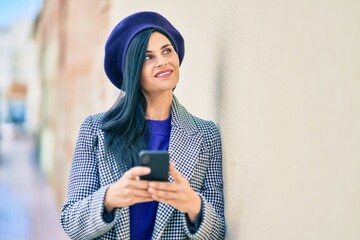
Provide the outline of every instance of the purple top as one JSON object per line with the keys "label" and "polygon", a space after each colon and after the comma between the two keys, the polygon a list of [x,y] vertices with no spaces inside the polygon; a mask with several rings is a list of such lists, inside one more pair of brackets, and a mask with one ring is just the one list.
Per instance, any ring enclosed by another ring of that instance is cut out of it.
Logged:
{"label": "purple top", "polygon": [[[158,203],[159,202],[154,201],[150,202],[140,203],[130,206],[130,240],[151,240],[153,230],[155,222],[156,215]],[[171,115],[168,119],[164,120],[147,120],[149,130],[149,134],[146,140],[148,150],[168,150],[170,137],[171,125]]]}

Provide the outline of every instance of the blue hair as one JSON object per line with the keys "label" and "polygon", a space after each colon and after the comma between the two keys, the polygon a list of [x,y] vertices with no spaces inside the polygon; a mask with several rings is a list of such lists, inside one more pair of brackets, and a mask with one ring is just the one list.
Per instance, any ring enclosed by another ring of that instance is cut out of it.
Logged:
{"label": "blue hair", "polygon": [[105,149],[113,152],[117,160],[121,159],[124,161],[128,169],[138,164],[138,152],[146,148],[145,136],[148,132],[148,129],[145,117],[146,101],[141,89],[140,83],[142,68],[150,36],[154,29],[148,29],[141,32],[135,36],[129,45],[126,56],[124,72],[124,80],[121,88],[125,93],[120,94],[118,99],[110,110],[105,113],[102,123],[102,129],[105,133]]}

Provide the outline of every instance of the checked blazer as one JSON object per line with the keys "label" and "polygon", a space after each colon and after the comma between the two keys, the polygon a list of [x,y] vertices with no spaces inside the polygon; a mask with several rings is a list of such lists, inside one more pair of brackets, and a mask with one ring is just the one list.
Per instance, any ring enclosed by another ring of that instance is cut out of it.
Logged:
{"label": "checked blazer", "polygon": [[[174,162],[177,169],[190,183],[191,187],[198,193],[202,200],[203,214],[202,222],[194,234],[189,231],[186,215],[167,204],[159,203],[153,232],[152,239],[166,239],[170,240],[185,239],[224,239],[225,233],[224,201],[223,194],[222,155],[220,134],[217,127],[213,122],[200,119],[187,112],[174,95],[171,112],[172,116],[169,151],[170,155],[170,161]],[[104,133],[100,128],[102,113],[86,117],[81,126],[71,166],[68,189],[68,194],[61,213],[61,223],[64,230],[72,239],[130,239],[130,220],[128,207],[120,208],[115,210],[115,219],[109,223],[105,222],[102,216],[104,209],[104,199],[107,188],[121,177],[126,170],[125,165],[115,159],[113,153],[104,151]],[[169,180],[173,181],[170,175]]]}

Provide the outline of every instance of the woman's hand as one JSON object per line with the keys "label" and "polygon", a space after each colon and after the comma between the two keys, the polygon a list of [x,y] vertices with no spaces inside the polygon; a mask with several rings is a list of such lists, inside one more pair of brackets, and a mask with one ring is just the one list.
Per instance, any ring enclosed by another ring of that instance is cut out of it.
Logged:
{"label": "woman's hand", "polygon": [[174,180],[174,183],[164,182],[149,182],[149,188],[148,190],[151,195],[152,199],[161,202],[168,204],[180,211],[187,213],[190,221],[194,223],[201,209],[201,200],[199,196],[191,187],[189,183],[176,169],[172,162],[170,165],[170,173]]}
{"label": "woman's hand", "polygon": [[110,213],[115,208],[126,207],[137,203],[153,201],[149,192],[148,191],[149,181],[139,180],[139,177],[150,173],[150,168],[137,166],[130,169],[116,182],[108,188],[106,193],[104,203],[106,208]]}

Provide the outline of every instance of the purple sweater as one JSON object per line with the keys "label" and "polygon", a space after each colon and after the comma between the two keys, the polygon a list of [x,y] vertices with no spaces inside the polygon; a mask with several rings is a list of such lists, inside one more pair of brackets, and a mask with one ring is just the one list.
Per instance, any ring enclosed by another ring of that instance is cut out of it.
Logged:
{"label": "purple sweater", "polygon": [[[155,221],[158,204],[159,203],[155,201],[151,201],[153,202],[140,203],[130,206],[130,240],[151,240],[153,230]],[[171,115],[168,119],[164,120],[147,120],[148,126],[150,131],[149,138],[146,139],[148,150],[168,150],[169,144],[170,135],[171,127]]]}

